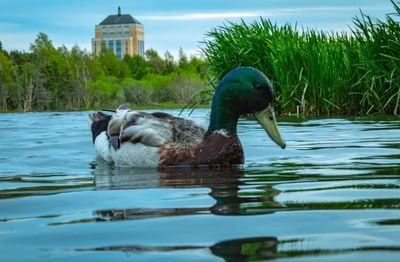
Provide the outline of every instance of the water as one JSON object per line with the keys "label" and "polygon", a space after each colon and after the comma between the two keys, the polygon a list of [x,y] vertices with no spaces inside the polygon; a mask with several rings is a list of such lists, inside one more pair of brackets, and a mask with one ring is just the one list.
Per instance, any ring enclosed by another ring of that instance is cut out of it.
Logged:
{"label": "water", "polygon": [[[69,261],[73,260],[120,261],[126,260],[143,261],[234,261],[274,259],[304,261],[400,261],[400,119],[378,120],[329,119],[289,122],[280,121],[281,131],[287,142],[287,148],[282,150],[271,142],[254,120],[241,120],[237,129],[245,151],[246,163],[242,170],[172,170],[165,172],[150,169],[116,168],[96,159],[87,123],[87,112],[73,113],[46,113],[0,114],[0,261]],[[191,118],[205,126],[208,122],[207,110],[196,110]],[[168,110],[174,115],[179,110]]]}

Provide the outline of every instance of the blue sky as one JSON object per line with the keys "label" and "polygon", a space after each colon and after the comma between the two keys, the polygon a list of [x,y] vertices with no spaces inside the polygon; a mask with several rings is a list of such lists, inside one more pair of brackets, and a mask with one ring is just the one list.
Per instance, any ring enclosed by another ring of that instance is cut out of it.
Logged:
{"label": "blue sky", "polygon": [[39,32],[45,32],[56,46],[64,45],[69,48],[76,44],[90,51],[90,42],[94,34],[94,26],[100,23],[108,14],[116,14],[118,5],[122,7],[122,13],[129,13],[143,24],[145,28],[145,42],[146,48],[155,48],[162,56],[167,49],[176,55],[181,46],[189,55],[198,53],[200,43],[204,38],[206,32],[229,21],[236,22],[242,19],[249,22],[257,19],[261,16],[270,19],[278,24],[291,23],[297,23],[298,27],[312,28],[330,31],[347,31],[353,17],[359,14],[359,10],[378,18],[383,18],[385,14],[393,11],[392,5],[389,0],[237,0],[129,0],[106,1],[72,0],[67,1],[47,0],[0,0],[0,40],[6,50],[28,50],[30,43],[34,41]]}

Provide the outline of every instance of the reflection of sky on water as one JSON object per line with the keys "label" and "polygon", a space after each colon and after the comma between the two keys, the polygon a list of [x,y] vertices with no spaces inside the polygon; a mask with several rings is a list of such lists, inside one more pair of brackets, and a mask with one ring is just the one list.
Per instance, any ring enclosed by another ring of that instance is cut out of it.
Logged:
{"label": "reflection of sky on water", "polygon": [[[0,114],[0,243],[0,252],[6,261],[39,259],[58,260],[110,259],[119,260],[126,258],[145,261],[202,259],[209,260],[222,258],[239,260],[250,259],[290,258],[319,261],[330,259],[360,261],[379,258],[386,261],[396,261],[399,253],[400,214],[399,209],[400,169],[400,123],[398,119],[377,120],[332,119],[280,121],[280,129],[288,145],[284,151],[272,143],[258,124],[252,119],[240,119],[238,129],[246,157],[246,164],[242,169],[224,170],[183,169],[160,171],[152,169],[117,168],[96,159],[87,122],[87,112],[59,113]],[[205,126],[208,122],[208,109],[196,110],[190,118]],[[167,110],[176,116],[180,110]]]}

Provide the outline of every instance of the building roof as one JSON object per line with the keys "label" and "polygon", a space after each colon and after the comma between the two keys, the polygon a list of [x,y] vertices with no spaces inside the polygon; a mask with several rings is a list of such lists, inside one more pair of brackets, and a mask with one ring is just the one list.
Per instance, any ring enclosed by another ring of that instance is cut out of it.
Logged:
{"label": "building roof", "polygon": [[104,25],[123,24],[141,24],[141,23],[130,15],[128,14],[121,14],[121,10],[119,6],[118,9],[118,14],[116,15],[110,15],[101,22],[100,25]]}

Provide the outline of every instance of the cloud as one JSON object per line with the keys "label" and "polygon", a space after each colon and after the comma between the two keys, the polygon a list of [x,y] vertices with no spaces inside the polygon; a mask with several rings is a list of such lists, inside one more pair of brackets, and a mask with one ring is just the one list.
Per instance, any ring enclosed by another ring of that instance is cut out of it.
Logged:
{"label": "cloud", "polygon": [[[196,13],[169,14],[165,15],[152,15],[138,16],[138,19],[145,20],[173,21],[183,21],[204,20],[221,19],[242,18],[255,17],[266,16],[270,17],[275,16],[283,16],[291,14],[300,14],[304,15],[306,13],[323,12],[330,13],[339,12],[354,11],[358,12],[359,7],[355,6],[319,6],[315,7],[310,7],[288,8],[274,8],[266,10],[258,11],[227,12],[218,12]],[[365,11],[372,10],[376,11],[379,10],[386,10],[386,7],[378,6],[370,6],[362,9]]]}
{"label": "cloud", "polygon": [[22,25],[15,23],[4,22],[0,22],[0,32],[2,32],[3,30],[3,32],[12,30],[16,30],[22,28]]}
{"label": "cloud", "polygon": [[84,14],[78,13],[73,15],[71,18],[71,14],[63,14],[56,16],[53,15],[46,17],[45,21],[50,24],[52,24],[56,26],[69,27],[79,28],[86,27],[94,28],[95,25],[100,23],[106,16],[102,16],[101,14],[95,13],[86,13]]}
{"label": "cloud", "polygon": [[221,19],[233,18],[248,17],[256,17],[260,15],[259,13],[253,12],[224,12],[220,13],[192,13],[173,15],[160,15],[142,16],[138,17],[138,19],[147,20],[161,20],[182,21],[198,20]]}

